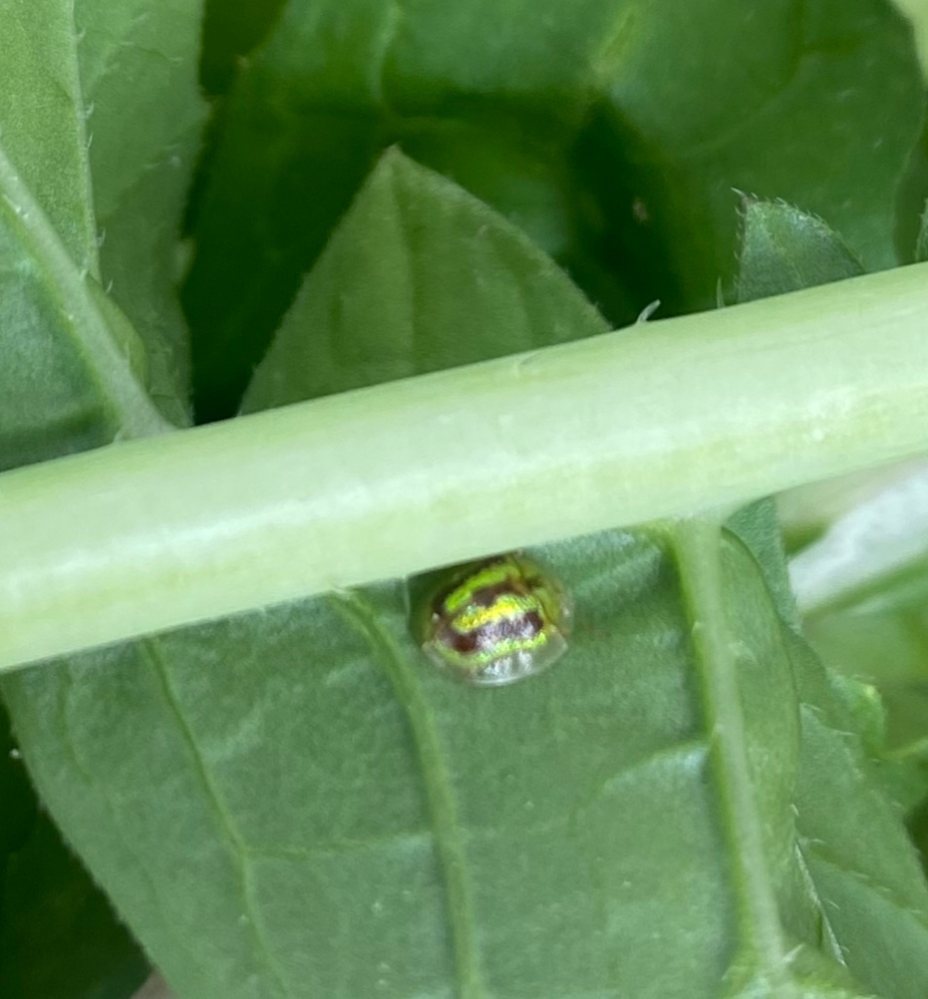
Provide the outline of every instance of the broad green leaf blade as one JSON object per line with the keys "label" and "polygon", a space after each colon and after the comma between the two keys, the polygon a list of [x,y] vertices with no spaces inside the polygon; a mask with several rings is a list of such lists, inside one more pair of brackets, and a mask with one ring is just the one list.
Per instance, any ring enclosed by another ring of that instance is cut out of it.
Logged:
{"label": "broad green leaf blade", "polygon": [[[200,0],[174,0],[170,3],[42,0],[37,3],[9,3],[0,12],[0,35],[4,40],[4,58],[0,67],[0,134],[3,152],[32,202],[39,206],[80,276],[89,275],[108,290],[138,330],[148,350],[150,389],[173,418],[182,416],[187,377],[187,337],[174,292],[179,224],[204,109],[196,89]],[[49,402],[66,397],[68,389],[60,384],[49,387]],[[4,182],[3,197],[19,207],[23,199]],[[46,358],[43,365],[51,369],[56,359]],[[36,337],[24,328],[19,338]],[[25,208],[34,225],[36,213]],[[42,367],[32,358],[30,370]],[[15,316],[3,322],[8,330]]]}
{"label": "broad green leaf blade", "polygon": [[[842,231],[853,252],[871,269],[895,263],[893,205],[921,121],[921,81],[908,26],[887,4],[870,0],[814,0],[800,9],[785,0],[735,10],[724,0],[697,0],[682,15],[675,4],[592,0],[571,4],[470,2],[450,15],[441,3],[416,2],[399,9],[389,2],[312,3],[294,0],[230,95],[197,215],[197,253],[184,296],[193,329],[200,410],[209,418],[231,413],[293,295],[379,149],[398,141],[412,157],[447,174],[524,228],[569,271],[616,326],[630,321],[650,301],[661,298],[665,314],[712,306],[719,278],[730,278],[736,239],[734,188],[799,204]],[[835,162],[855,164],[836,173]]]}
{"label": "broad green leaf blade", "polygon": [[800,620],[791,588],[781,533],[779,527],[775,502],[770,497],[756,502],[735,512],[726,522],[725,526],[741,539],[756,559],[762,571],[776,610],[781,619],[798,630]]}
{"label": "broad green leaf blade", "polygon": [[[405,968],[424,982],[442,981],[447,972],[447,944],[438,874],[429,837],[422,789],[403,777],[416,766],[401,706],[391,699],[387,679],[370,668],[365,643],[324,606],[276,611],[264,619],[266,633],[255,620],[234,621],[111,652],[74,674],[66,665],[43,671],[49,676],[26,673],[10,687],[19,729],[29,728],[55,703],[59,725],[44,728],[37,753],[48,760],[59,755],[85,802],[58,800],[54,809],[180,995],[190,997],[374,994],[381,962]],[[353,750],[306,716],[316,709],[339,711]],[[232,737],[226,766],[217,771],[205,724],[219,741]],[[314,939],[346,958],[344,972],[317,961]],[[244,741],[237,734],[243,700],[253,697],[254,729]],[[322,668],[309,666],[305,649],[318,633]],[[378,787],[376,797],[352,793],[366,786],[374,765]],[[208,659],[222,668],[224,679],[218,691]],[[58,740],[62,723],[72,735],[68,745]],[[373,758],[362,749],[370,739],[379,748]],[[128,740],[128,718],[142,736]],[[335,677],[348,665],[347,686]],[[320,699],[328,685],[336,700]],[[293,977],[307,976],[295,990]],[[266,793],[277,803],[268,811]]]}
{"label": "broad green leaf blade", "polygon": [[607,331],[605,322],[562,273],[521,231],[501,221],[497,214],[456,185],[415,164],[395,150],[387,153],[364,185],[299,294],[249,388],[242,408],[247,412],[537,348]]}
{"label": "broad green leaf blade", "polygon": [[141,343],[117,307],[109,301],[91,276],[77,266],[46,215],[0,147],[0,353],[5,361],[0,370],[0,470],[111,442],[122,433],[133,436],[160,431],[165,425],[143,387],[146,379]]}
{"label": "broad green leaf blade", "polygon": [[151,394],[173,420],[185,423],[190,379],[189,336],[176,293],[181,274],[178,250],[181,221],[207,110],[196,83],[204,0],[76,0],[74,15],[79,41],[77,55],[85,110],[93,200],[100,243],[101,283],[127,315],[145,343],[149,356]]}
{"label": "broad green leaf blade", "polygon": [[[921,78],[908,24],[887,2],[819,0],[799,7],[785,2],[765,4],[762,9],[688,5],[682,18],[673,3],[655,4],[646,27],[634,23],[611,52],[607,128],[626,120],[638,135],[632,158],[650,164],[658,195],[663,181],[676,212],[661,212],[661,224],[686,301],[711,305],[719,276],[729,275],[737,234],[732,224],[733,188],[763,198],[780,198],[820,217],[837,230],[869,271],[897,263],[894,241],[896,193],[921,125]],[[665,66],[669,52],[676,55],[675,69],[647,88],[636,85],[652,66]],[[837,176],[834,163],[854,164]]]}
{"label": "broad green leaf blade", "polygon": [[87,150],[87,104],[82,91],[78,53],[78,28],[74,20],[73,4],[58,0],[16,0],[0,7],[0,36],[3,40],[4,56],[0,63],[0,120],[4,150],[42,206],[76,265],[100,280],[96,221],[93,208],[93,190]]}
{"label": "broad green leaf blade", "polygon": [[[174,273],[173,255],[201,105],[194,88],[198,6],[193,1],[147,9],[143,6],[45,0],[39,4],[7,3],[0,12],[0,32],[7,48],[0,72],[0,312],[0,350],[5,361],[0,378],[0,469],[165,429],[146,391],[174,418],[183,418],[179,311],[172,302]],[[100,259],[98,233],[106,229],[109,247]],[[143,335],[149,355],[145,359],[132,320]],[[101,291],[101,281],[113,290],[115,304]],[[129,321],[115,302],[130,310]]]}
{"label": "broad green leaf blade", "polygon": [[737,294],[738,301],[743,302],[857,276],[865,272],[863,267],[834,231],[823,222],[793,206],[779,202],[763,202],[749,197],[743,206],[743,230],[740,249]]}

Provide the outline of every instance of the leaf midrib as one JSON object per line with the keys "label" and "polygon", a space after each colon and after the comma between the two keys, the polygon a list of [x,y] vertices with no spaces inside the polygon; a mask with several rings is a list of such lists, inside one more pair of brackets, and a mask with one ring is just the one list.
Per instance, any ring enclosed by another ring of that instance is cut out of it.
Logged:
{"label": "leaf midrib", "polygon": [[291,992],[270,951],[259,916],[259,906],[254,897],[249,854],[246,844],[226,805],[204,760],[193,732],[171,682],[168,667],[158,647],[157,638],[139,642],[139,653],[148,663],[161,689],[166,707],[188,752],[194,773],[202,788],[207,802],[225,835],[239,883],[243,909],[248,918],[248,926],[255,944],[256,953],[282,996],[290,996]]}
{"label": "leaf midrib", "polygon": [[436,850],[444,879],[454,956],[459,999],[486,999],[487,993],[482,976],[471,890],[467,875],[468,866],[451,778],[445,764],[445,755],[431,709],[425,698],[415,673],[403,651],[379,621],[376,611],[358,591],[339,591],[328,595],[331,605],[367,638],[378,664],[385,672],[408,719],[417,753],[417,760],[425,790]]}
{"label": "leaf midrib", "polygon": [[45,283],[69,327],[84,360],[99,385],[101,397],[109,403],[118,420],[124,437],[141,437],[174,429],[158,412],[144,388],[133,375],[128,359],[110,333],[106,319],[99,311],[86,283],[86,275],[79,270],[51,222],[7,155],[0,140],[0,216],[15,231],[46,279]]}
{"label": "leaf midrib", "polygon": [[770,985],[778,999],[800,999],[800,993],[789,969],[791,952],[784,937],[773,879],[764,850],[763,826],[750,773],[744,720],[739,693],[736,664],[732,649],[724,603],[721,569],[721,525],[716,519],[679,521],[672,529],[686,611],[691,622],[693,650],[702,690],[703,706],[720,800],[719,805],[733,863],[743,956],[757,963],[760,976]]}
{"label": "leaf midrib", "polygon": [[[189,938],[178,931],[175,920],[171,918],[169,905],[165,902],[159,881],[152,873],[137,845],[136,838],[124,828],[111,788],[97,777],[93,768],[84,761],[79,740],[75,737],[70,719],[69,698],[74,685],[74,676],[70,666],[62,666],[62,682],[58,688],[56,701],[57,721],[65,752],[79,775],[98,797],[109,818],[109,828],[120,845],[136,865],[156,905],[159,919],[165,935],[178,952],[186,954],[203,982],[210,980],[209,970],[202,960],[197,946],[192,946]],[[40,785],[39,790],[43,799],[50,800],[51,796],[46,797]]]}

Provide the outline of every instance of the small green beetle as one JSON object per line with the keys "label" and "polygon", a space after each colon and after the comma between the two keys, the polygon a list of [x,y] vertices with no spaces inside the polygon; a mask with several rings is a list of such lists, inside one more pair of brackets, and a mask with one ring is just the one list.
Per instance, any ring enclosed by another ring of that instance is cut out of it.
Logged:
{"label": "small green beetle", "polygon": [[560,584],[533,560],[521,553],[513,553],[458,567],[447,575],[420,618],[419,638],[424,652],[432,662],[456,676],[475,685],[497,686],[515,682],[548,667],[566,651],[571,612],[570,604]]}

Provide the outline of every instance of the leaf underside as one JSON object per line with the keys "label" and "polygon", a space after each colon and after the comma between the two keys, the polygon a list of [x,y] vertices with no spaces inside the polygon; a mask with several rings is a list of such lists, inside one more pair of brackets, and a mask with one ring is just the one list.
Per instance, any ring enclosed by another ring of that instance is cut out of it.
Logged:
{"label": "leaf underside", "polygon": [[[878,787],[844,701],[794,630],[769,504],[761,504],[724,527],[701,525],[701,556],[689,559],[696,527],[684,524],[572,540],[540,551],[574,599],[576,619],[567,656],[547,673],[509,688],[479,690],[456,684],[427,664],[408,633],[406,588],[398,583],[326,597],[162,636],[11,676],[4,685],[35,780],[54,812],[182,999],[383,995],[399,997],[674,996],[921,996],[928,987],[928,897],[915,855],[897,815]],[[569,328],[595,334],[597,323],[582,295],[503,219],[438,176],[391,152],[381,163],[335,234],[255,381],[254,399],[272,405],[275,390],[324,392],[382,376],[382,354],[403,356],[413,330],[435,327],[438,364],[451,365],[471,340],[448,335],[465,300],[477,324],[502,314],[515,339],[506,349],[543,345]],[[451,300],[409,294],[461,253],[470,253],[466,283]],[[349,338],[377,307],[379,337]],[[693,644],[694,627],[713,641]]]}

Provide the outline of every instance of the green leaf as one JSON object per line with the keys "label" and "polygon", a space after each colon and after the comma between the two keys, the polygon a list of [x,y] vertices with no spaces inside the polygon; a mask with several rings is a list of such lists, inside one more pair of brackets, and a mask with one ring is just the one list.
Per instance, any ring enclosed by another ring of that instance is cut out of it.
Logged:
{"label": "green leaf", "polygon": [[880,788],[882,781],[856,738],[848,734],[855,722],[831,682],[805,644],[795,643],[793,651],[803,720],[803,762],[796,801],[800,851],[823,907],[820,931],[826,940],[832,933],[839,943],[848,966],[870,990],[891,996],[917,996],[926,979],[925,938],[928,927],[924,874],[917,870],[918,859],[900,821],[901,809],[889,803]]}
{"label": "green leaf", "polygon": [[740,249],[737,293],[738,301],[743,302],[857,276],[864,273],[864,268],[834,231],[821,220],[785,203],[761,201],[746,197],[743,209],[743,230]]}
{"label": "green leaf", "polygon": [[789,579],[782,538],[778,522],[775,502],[769,498],[756,502],[735,512],[726,522],[726,526],[742,540],[755,557],[765,577],[767,586],[778,615],[786,622],[798,630],[799,618]]}
{"label": "green leaf", "polygon": [[[612,53],[618,73],[610,88],[609,115],[631,120],[640,131],[639,156],[656,149],[657,176],[669,187],[676,213],[663,213],[664,234],[680,271],[687,301],[710,305],[719,276],[729,276],[737,236],[731,223],[732,187],[766,199],[780,198],[828,221],[869,271],[894,265],[894,208],[897,189],[921,123],[921,81],[908,24],[887,4],[864,1],[818,0],[798,8],[788,3],[769,3],[760,10],[744,7],[733,17],[729,5],[687,5],[685,19],[670,13],[671,4],[659,4],[640,47],[619,46]],[[668,52],[676,55],[674,70],[647,87],[635,86],[649,65],[665,65]],[[837,177],[834,162],[854,162],[854,168]]]}
{"label": "green leaf", "polygon": [[76,265],[52,224],[0,148],[0,354],[5,360],[0,372],[0,470],[112,442],[123,433],[135,436],[163,430],[164,424],[145,391],[145,359],[138,338],[116,306],[108,300],[96,282]]}
{"label": "green leaf", "polygon": [[[804,644],[779,617],[771,593],[784,602],[783,564],[769,527],[769,504],[733,521],[750,544],[708,522],[614,532],[552,546],[540,552],[575,601],[575,622],[567,655],[546,673],[508,688],[481,690],[456,684],[424,660],[409,634],[407,589],[397,582],[269,610],[10,675],[3,683],[32,772],[44,798],[182,999],[274,999],[287,996],[580,997],[882,996],[915,999],[928,987],[928,896],[902,825],[873,780],[851,716]],[[518,340],[539,345],[569,329],[596,326],[589,305],[526,239],[447,182],[391,153],[373,175],[309,279],[255,385],[263,404],[275,403],[274,389],[325,392],[383,375],[379,350],[396,352],[399,373],[415,370],[432,342],[446,364],[469,351],[480,328],[460,313],[507,319]],[[439,297],[421,291],[453,254],[468,261],[455,293]],[[385,336],[348,342],[376,314]]]}
{"label": "green leaf", "polygon": [[387,153],[368,179],[299,293],[246,395],[243,410],[247,412],[501,356],[608,331],[607,325],[564,275],[522,232],[500,220],[497,214],[456,185],[419,166],[395,150]]}
{"label": "green leaf", "polygon": [[150,359],[150,393],[175,421],[185,423],[190,380],[189,333],[178,302],[177,287],[181,274],[178,252],[180,224],[207,111],[196,83],[204,0],[77,0],[74,16],[79,39],[77,50],[84,103],[96,222],[100,235],[101,283],[127,315],[144,341]]}
{"label": "green leaf", "polygon": [[59,0],[41,0],[35,3],[5,4],[0,13],[0,28],[5,50],[0,70],[0,118],[3,122],[3,148],[40,204],[44,205],[50,220],[76,264],[99,278],[96,221],[93,214],[92,189],[87,151],[86,102],[82,92],[78,55],[78,30],[70,5]]}
{"label": "green leaf", "polygon": [[39,812],[18,749],[10,738],[7,714],[0,706],[0,915],[0,994],[9,999],[124,999],[141,983],[147,972],[146,962],[124,927],[117,923],[107,901],[77,860],[68,850],[46,814]]}
{"label": "green leaf", "polygon": [[[298,3],[288,3],[266,45],[237,79],[224,114],[224,127],[210,161],[204,194],[196,208],[196,247],[223,247],[212,254],[199,249],[182,294],[192,332],[197,412],[203,419],[229,415],[236,411],[251,371],[266,349],[271,332],[294,295],[302,272],[321,250],[334,223],[348,205],[376,157],[379,145],[377,113],[363,95],[379,63],[379,36],[396,12],[392,5],[353,1],[348,5]],[[233,309],[225,308],[230,298],[238,300]],[[321,44],[314,44],[313,31],[318,31]],[[237,221],[230,225],[230,208]]]}
{"label": "green leaf", "polygon": [[[199,8],[195,0],[176,0],[170,4],[104,3],[100,0],[43,0],[34,4],[5,4],[0,17],[5,56],[0,67],[0,267],[4,369],[2,425],[8,438],[0,449],[3,468],[110,441],[119,433],[145,432],[132,424],[146,407],[120,354],[132,354],[135,375],[175,419],[183,415],[187,339],[175,297],[177,232],[203,109],[194,87]],[[113,324],[132,330],[93,289],[104,286],[146,342],[148,370],[143,368],[135,333],[112,329]]]}
{"label": "green leaf", "polygon": [[[867,0],[815,0],[800,7],[784,0],[734,10],[726,0],[698,0],[681,13],[675,4],[609,0],[467,3],[450,16],[441,4],[356,0],[335,3],[293,0],[231,92],[197,213],[197,252],[184,295],[194,334],[198,407],[209,418],[230,414],[299,285],[380,149],[397,141],[416,160],[445,172],[526,230],[572,274],[615,326],[629,322],[650,301],[660,298],[666,314],[712,306],[719,278],[730,278],[736,241],[733,187],[794,202],[841,230],[852,251],[871,269],[895,263],[893,202],[920,125],[922,85],[908,26],[888,5]],[[834,163],[854,163],[853,169],[835,171]]]}

